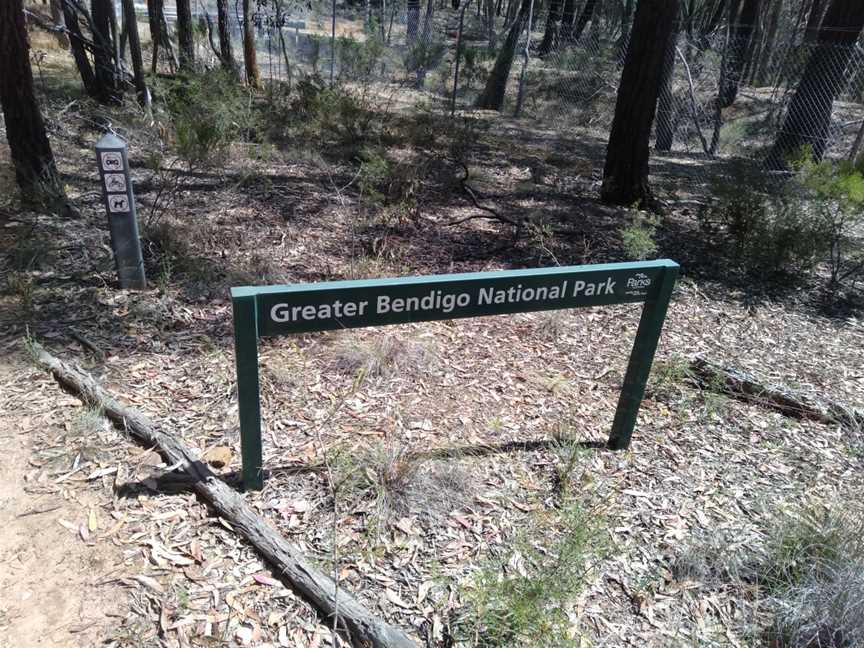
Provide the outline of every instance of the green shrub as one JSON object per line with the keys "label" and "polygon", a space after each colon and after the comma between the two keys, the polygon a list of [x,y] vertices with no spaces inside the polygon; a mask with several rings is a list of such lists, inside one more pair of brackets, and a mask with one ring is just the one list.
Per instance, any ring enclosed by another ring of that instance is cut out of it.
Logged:
{"label": "green shrub", "polygon": [[809,150],[804,149],[792,163],[796,175],[783,182],[742,169],[733,170],[732,176],[714,187],[715,203],[701,215],[703,227],[708,234],[721,236],[741,264],[749,270],[765,273],[810,271],[823,262],[828,266],[830,286],[836,286],[848,280],[856,281],[864,271],[864,252],[860,239],[860,229],[864,221],[864,172],[849,163],[832,161],[812,162]]}
{"label": "green shrub", "polygon": [[812,214],[813,218],[823,223],[828,235],[828,258],[830,275],[829,284],[834,287],[850,279],[855,280],[864,272],[864,249],[861,244],[861,228],[864,223],[864,169],[846,161],[833,162],[829,161],[813,162],[806,148],[795,165],[797,173],[796,181],[801,185],[803,207]]}
{"label": "green shrub", "polygon": [[182,77],[168,86],[165,99],[166,106],[173,128],[177,153],[188,165],[193,166],[217,162],[221,155],[231,143],[241,137],[247,137],[255,131],[250,95],[232,76],[222,71],[212,71],[201,75]]}
{"label": "green shrub", "polygon": [[620,230],[623,246],[628,258],[635,260],[643,260],[656,255],[658,249],[654,237],[658,221],[640,212],[636,212],[631,224]]}
{"label": "green shrub", "polygon": [[[553,522],[560,532],[556,541],[543,551],[525,539],[519,540],[512,551],[498,560],[491,560],[480,569],[469,583],[465,595],[466,611],[457,629],[470,640],[466,645],[495,647],[508,646],[580,646],[580,640],[571,638],[567,609],[586,582],[592,557],[598,554],[599,535],[591,514],[569,501]],[[542,530],[535,527],[531,533],[539,537]]]}
{"label": "green shrub", "polygon": [[349,37],[343,36],[338,39],[336,44],[338,60],[339,79],[345,81],[368,81],[381,61],[385,52],[385,47],[379,36],[371,32],[362,42]]}
{"label": "green shrub", "polygon": [[292,135],[306,142],[315,142],[323,148],[335,145],[349,148],[347,157],[355,157],[370,137],[376,122],[376,115],[366,94],[338,85],[330,87],[319,75],[302,76],[289,100],[284,99],[281,107],[268,107],[267,119],[272,131],[278,136]]}
{"label": "green shrub", "polygon": [[776,178],[768,178],[759,170],[746,167],[735,167],[730,174],[712,187],[714,203],[700,214],[702,228],[707,234],[720,240],[741,265],[749,272],[765,274],[811,270],[828,252],[830,234],[828,224],[811,210],[802,208],[800,187],[794,182],[777,183]]}

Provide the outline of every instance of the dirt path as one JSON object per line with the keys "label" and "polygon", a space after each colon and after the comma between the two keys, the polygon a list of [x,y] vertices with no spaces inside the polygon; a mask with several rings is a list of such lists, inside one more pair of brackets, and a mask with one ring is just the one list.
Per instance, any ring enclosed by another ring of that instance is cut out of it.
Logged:
{"label": "dirt path", "polygon": [[110,571],[122,558],[118,548],[109,543],[81,539],[90,533],[84,521],[84,533],[67,528],[82,519],[82,505],[89,505],[89,510],[97,510],[100,504],[94,494],[91,502],[84,502],[81,494],[69,492],[38,455],[33,432],[53,428],[62,433],[53,405],[38,392],[25,395],[26,377],[32,371],[22,364],[0,361],[0,525],[0,648],[39,646],[90,646],[98,644],[110,632],[111,614],[117,612],[125,599],[125,593],[114,585],[100,583],[110,579]]}

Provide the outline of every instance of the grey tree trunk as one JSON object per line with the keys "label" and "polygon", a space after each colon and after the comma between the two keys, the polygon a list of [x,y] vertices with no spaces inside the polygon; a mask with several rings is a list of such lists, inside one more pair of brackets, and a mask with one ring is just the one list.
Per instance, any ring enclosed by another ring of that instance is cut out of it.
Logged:
{"label": "grey tree trunk", "polygon": [[498,54],[483,91],[475,102],[475,107],[482,109],[501,110],[504,100],[507,86],[518,40],[528,18],[530,0],[522,0],[521,6],[515,20],[511,26],[504,43]]}
{"label": "grey tree trunk", "polygon": [[122,0],[122,6],[125,29],[127,35],[133,70],[133,78],[139,103],[143,107],[149,107],[149,94],[145,79],[144,68],[136,15],[134,5],[134,0]]}
{"label": "grey tree trunk", "polygon": [[748,55],[751,51],[750,47],[760,8],[760,0],[738,0],[731,3],[729,16],[730,26],[729,40],[727,50],[726,74],[720,81],[719,99],[721,106],[725,108],[731,106],[737,97],[740,84],[744,76],[744,71],[748,62]]}
{"label": "grey tree trunk", "polygon": [[677,112],[677,103],[674,96],[672,84],[675,68],[677,39],[680,28],[680,19],[675,21],[675,26],[669,40],[664,57],[657,111],[655,122],[655,150],[667,152],[671,151],[678,120]]}
{"label": "grey tree trunk", "polygon": [[230,18],[228,10],[228,0],[216,0],[217,8],[217,19],[219,39],[220,57],[220,61],[223,68],[232,75],[237,75],[237,68],[232,49],[230,29]]}
{"label": "grey tree trunk", "polygon": [[0,5],[0,100],[17,184],[27,194],[46,185],[58,188],[56,169],[52,151],[46,134],[42,117],[34,92],[32,70],[29,57],[29,49],[22,0],[4,0]]}
{"label": "grey tree trunk", "polygon": [[864,28],[864,3],[860,0],[832,0],[821,23],[817,43],[809,59],[771,153],[768,159],[769,166],[776,169],[787,168],[789,158],[798,154],[805,146],[810,148],[813,160],[821,160],[829,142],[831,118],[834,100],[846,88],[844,73],[853,53],[855,44]]}
{"label": "grey tree trunk", "polygon": [[649,143],[661,82],[663,62],[678,13],[678,3],[667,0],[639,0],[637,7],[629,46],[619,86],[613,122],[607,150],[601,196],[605,202],[631,206],[635,204],[646,207],[654,207],[654,202],[649,183]]}
{"label": "grey tree trunk", "polygon": [[113,11],[111,0],[91,0],[91,13],[95,32],[93,36],[94,44],[95,92],[97,101],[104,104],[119,105],[122,99],[118,83],[119,76],[115,59],[116,49],[112,36],[111,23]]}
{"label": "grey tree trunk", "polygon": [[179,55],[179,64],[181,69],[185,71],[190,71],[194,69],[195,56],[193,23],[190,0],[176,0],[177,18],[177,31]]}
{"label": "grey tree trunk", "polygon": [[70,37],[70,45],[75,63],[82,80],[82,84],[87,95],[92,98],[96,98],[96,84],[94,72],[84,46],[84,39],[80,27],[78,14],[71,4],[63,2],[62,9],[63,7],[64,18]]}

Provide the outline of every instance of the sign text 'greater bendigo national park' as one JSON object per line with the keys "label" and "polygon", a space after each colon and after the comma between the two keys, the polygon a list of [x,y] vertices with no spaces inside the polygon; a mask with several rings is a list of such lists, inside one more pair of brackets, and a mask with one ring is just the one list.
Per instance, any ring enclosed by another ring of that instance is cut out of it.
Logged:
{"label": "sign text 'greater bendigo national park'", "polygon": [[275,286],[232,288],[243,460],[244,482],[249,488],[260,488],[262,476],[260,437],[260,399],[258,390],[257,339],[264,336],[504,314],[639,302],[645,303],[626,375],[609,445],[618,449],[628,445],[678,269],[677,263],[667,260],[642,262],[383,279]]}
{"label": "sign text 'greater bendigo national park'", "polygon": [[334,282],[299,285],[233,289],[232,297],[254,296],[257,306],[257,331],[259,336],[265,336],[325,330],[546,310],[619,303],[648,301],[659,291],[659,280],[666,268],[653,262],[631,271],[620,269],[619,264],[534,270],[492,272],[374,280]]}

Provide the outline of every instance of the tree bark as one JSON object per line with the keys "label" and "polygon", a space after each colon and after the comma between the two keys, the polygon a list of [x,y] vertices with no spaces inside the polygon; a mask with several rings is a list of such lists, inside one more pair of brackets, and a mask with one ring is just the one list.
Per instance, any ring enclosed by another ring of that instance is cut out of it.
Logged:
{"label": "tree bark", "polygon": [[821,24],[817,43],[810,56],[768,160],[768,165],[775,169],[786,169],[790,155],[794,156],[806,146],[811,148],[812,157],[816,162],[821,160],[827,147],[834,99],[845,89],[846,80],[844,74],[864,25],[864,3],[860,0],[832,0]]}
{"label": "tree bark", "polygon": [[648,179],[649,143],[659,92],[664,59],[678,13],[678,3],[667,0],[639,0],[630,42],[619,86],[614,117],[607,150],[601,196],[605,202],[626,205],[654,206]]}
{"label": "tree bark", "polygon": [[87,95],[92,98],[96,98],[96,83],[93,69],[85,49],[85,41],[81,31],[77,12],[70,3],[63,1],[62,7],[65,21],[70,37],[70,46],[77,69],[82,80],[82,84]]}
{"label": "tree bark", "polygon": [[254,25],[252,19],[252,13],[250,9],[250,0],[243,0],[242,6],[244,23],[243,28],[244,63],[245,67],[247,85],[254,88],[260,88],[260,75],[257,64],[257,56],[256,51]]}
{"label": "tree bark", "polygon": [[720,82],[719,101],[723,108],[731,106],[737,97],[740,84],[744,76],[744,71],[748,61],[748,56],[755,26],[759,16],[760,0],[740,0],[731,2],[729,20],[729,40],[727,51],[726,73]]}
{"label": "tree bark", "polygon": [[482,109],[487,109],[500,111],[503,105],[507,86],[518,40],[525,26],[528,16],[530,4],[530,0],[522,0],[521,6],[515,20],[512,24],[488,78],[483,91],[476,101],[475,107]]}
{"label": "tree bark", "polygon": [[672,33],[669,38],[664,57],[657,111],[655,122],[655,150],[666,152],[671,151],[677,124],[677,109],[672,84],[675,68],[677,39],[680,29],[680,17],[675,23]]}
{"label": "tree bark", "polygon": [[232,75],[237,75],[237,69],[233,54],[230,29],[228,5],[228,0],[217,0],[217,18],[219,38],[220,56],[222,68]]}
{"label": "tree bark", "polygon": [[132,62],[133,72],[133,78],[139,103],[143,107],[149,106],[149,94],[145,78],[144,68],[137,22],[134,5],[134,0],[122,0],[122,6],[125,29],[129,43],[130,57]]}
{"label": "tree bark", "polygon": [[[583,32],[589,21],[591,21],[599,5],[599,0],[587,0],[572,31],[567,39],[574,43],[578,42],[581,37]],[[679,0],[668,0],[671,2],[676,2]]]}
{"label": "tree bark", "polygon": [[179,55],[179,64],[181,69],[185,71],[192,71],[194,67],[195,52],[193,23],[190,0],[176,0],[177,20],[177,31]]}
{"label": "tree bark", "polygon": [[96,99],[102,104],[111,105],[119,105],[121,101],[121,94],[117,83],[118,77],[115,56],[116,49],[111,34],[112,0],[91,0],[91,13],[95,30],[93,35],[94,43],[94,63]]}
{"label": "tree bark", "polygon": [[538,48],[538,56],[543,59],[551,52],[557,50],[561,26],[561,22],[563,5],[563,0],[551,0],[550,4],[543,38]]}
{"label": "tree bark", "polygon": [[0,4],[0,105],[3,111],[7,139],[9,145],[17,183],[25,194],[47,187],[59,188],[55,163],[38,104],[35,98],[27,35],[22,0],[3,0]]}
{"label": "tree bark", "polygon": [[162,13],[161,9],[163,0],[147,0],[148,20],[150,30],[151,44],[151,72],[156,75],[158,67],[159,49],[161,41],[161,17]]}
{"label": "tree bark", "polygon": [[191,488],[223,517],[275,567],[275,573],[286,579],[294,589],[321,611],[329,621],[336,617],[338,629],[359,645],[375,648],[417,648],[417,643],[400,629],[389,625],[376,618],[351,595],[311,563],[248,504],[242,495],[231,488],[208,468],[194,452],[137,411],[118,402],[88,374],[77,367],[65,363],[39,348],[37,359],[38,365],[52,374],[62,388],[99,410],[120,430],[148,447],[155,447],[170,464],[179,466],[188,476]]}

